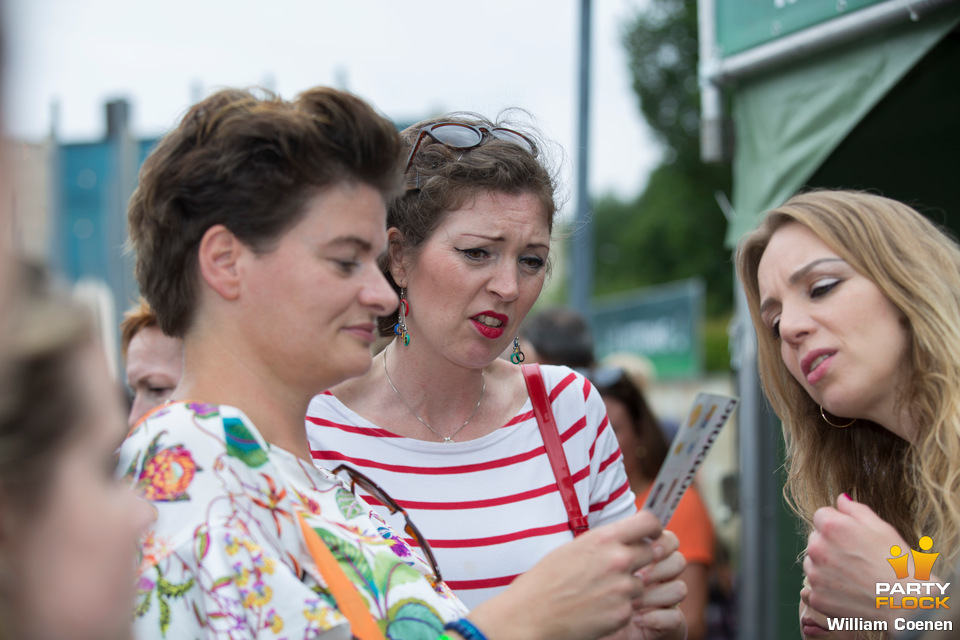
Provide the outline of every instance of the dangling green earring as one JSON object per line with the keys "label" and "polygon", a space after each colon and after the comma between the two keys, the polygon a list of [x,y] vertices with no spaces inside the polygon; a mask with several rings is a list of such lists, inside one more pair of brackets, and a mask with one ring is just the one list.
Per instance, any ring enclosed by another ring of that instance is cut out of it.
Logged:
{"label": "dangling green earring", "polygon": [[398,311],[398,321],[394,327],[394,332],[403,343],[405,347],[410,345],[410,337],[405,322],[405,316],[409,314],[409,304],[404,295],[404,289],[401,287],[400,296],[400,301]]}
{"label": "dangling green earring", "polygon": [[510,360],[513,364],[518,365],[525,360],[525,355],[521,350],[519,344],[519,337],[517,336],[514,341],[514,345],[512,354],[510,356]]}

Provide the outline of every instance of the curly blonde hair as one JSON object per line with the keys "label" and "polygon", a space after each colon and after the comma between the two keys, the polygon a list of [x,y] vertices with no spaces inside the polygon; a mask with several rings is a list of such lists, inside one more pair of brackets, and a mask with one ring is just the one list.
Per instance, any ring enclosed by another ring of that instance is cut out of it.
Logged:
{"label": "curly blonde hair", "polygon": [[[842,491],[871,507],[912,545],[923,535],[930,535],[949,564],[960,557],[960,250],[954,240],[908,205],[876,195],[846,191],[815,191],[797,195],[767,214],[757,229],[743,238],[737,250],[736,263],[757,335],[758,363],[762,385],[783,425],[786,447],[785,498],[810,530],[815,509],[831,504]],[[823,422],[818,405],[789,373],[781,357],[779,342],[761,321],[758,265],[774,232],[792,222],[808,228],[849,265],[873,282],[903,315],[908,335],[907,378],[897,400],[919,427],[915,441],[909,443],[873,422],[859,420],[849,429],[836,429]]]}

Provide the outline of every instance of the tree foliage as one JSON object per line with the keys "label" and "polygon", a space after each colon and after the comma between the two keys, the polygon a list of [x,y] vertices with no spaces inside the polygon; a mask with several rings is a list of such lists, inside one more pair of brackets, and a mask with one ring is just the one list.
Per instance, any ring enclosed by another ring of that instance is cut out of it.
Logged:
{"label": "tree foliage", "polygon": [[697,69],[698,55],[696,0],[651,0],[650,8],[636,16],[624,31],[623,39],[628,55],[633,88],[638,97],[641,112],[649,125],[666,146],[666,163],[699,162],[699,95]]}
{"label": "tree foliage", "polygon": [[732,261],[730,252],[723,245],[726,222],[714,199],[715,168],[701,166],[699,171],[679,171],[676,164],[664,164],[654,171],[643,194],[635,202],[625,203],[609,196],[599,201],[595,209],[595,236],[598,240],[596,273],[597,291],[599,295],[699,276],[706,282],[708,315],[720,315],[729,311],[732,303]]}
{"label": "tree foliage", "polygon": [[601,295],[700,275],[707,284],[707,313],[712,316],[723,315],[732,308],[732,267],[730,251],[724,247],[726,221],[715,199],[716,191],[730,192],[730,167],[702,164],[699,155],[699,91],[697,79],[697,21],[695,0],[651,0],[649,8],[635,16],[625,29],[623,37],[629,56],[633,85],[643,115],[664,146],[663,162],[651,175],[645,190],[636,200],[626,202],[608,195],[595,204],[596,292]]}

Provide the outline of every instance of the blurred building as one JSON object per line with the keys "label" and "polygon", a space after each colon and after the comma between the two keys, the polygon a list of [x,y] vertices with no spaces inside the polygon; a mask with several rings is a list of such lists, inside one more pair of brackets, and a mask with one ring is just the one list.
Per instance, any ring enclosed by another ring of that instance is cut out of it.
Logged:
{"label": "blurred building", "polygon": [[129,130],[130,106],[125,100],[117,100],[106,104],[106,135],[101,141],[64,143],[53,137],[50,143],[50,209],[52,221],[50,239],[50,264],[73,283],[87,278],[104,281],[114,296],[119,315],[135,298],[132,256],[124,250],[127,242],[126,210],[128,201],[135,187],[140,166],[158,139],[136,139]]}
{"label": "blurred building", "polygon": [[105,104],[106,134],[99,141],[65,142],[58,139],[55,120],[50,136],[41,143],[8,141],[9,164],[14,184],[14,241],[18,249],[28,257],[46,262],[58,277],[62,277],[92,309],[97,317],[112,366],[116,367],[116,331],[123,312],[136,297],[132,257],[127,250],[126,206],[135,187],[140,166],[159,138],[138,139],[129,131],[130,105],[124,99]]}
{"label": "blurred building", "polygon": [[11,177],[11,182],[14,187],[12,209],[14,213],[12,235],[13,245],[19,253],[31,259],[43,261],[47,259],[49,251],[48,241],[51,233],[50,199],[48,181],[50,173],[50,145],[46,142],[36,144],[10,140],[6,142],[7,165],[6,170]]}

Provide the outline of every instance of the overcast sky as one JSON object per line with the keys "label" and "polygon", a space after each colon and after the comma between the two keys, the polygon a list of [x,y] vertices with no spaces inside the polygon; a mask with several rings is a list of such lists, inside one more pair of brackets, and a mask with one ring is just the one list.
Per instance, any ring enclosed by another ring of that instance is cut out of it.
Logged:
{"label": "overcast sky", "polygon": [[[266,85],[287,98],[315,84],[342,86],[368,100],[392,120],[413,121],[445,110],[475,110],[489,116],[508,106],[523,106],[535,115],[545,134],[560,144],[567,154],[565,177],[572,181],[575,160],[580,4],[577,0],[488,0],[482,3],[426,0],[5,0],[5,31],[9,56],[5,104],[7,130],[17,137],[38,141],[50,132],[52,103],[59,102],[58,136],[65,142],[95,140],[104,134],[104,101],[124,96],[132,102],[132,128],[137,136],[156,136],[172,127],[192,101],[221,86]],[[630,83],[621,36],[623,25],[645,5],[646,0],[594,0],[593,5],[593,60],[590,168],[592,194],[613,191],[626,198],[637,194],[659,157],[659,149],[642,120]]]}

